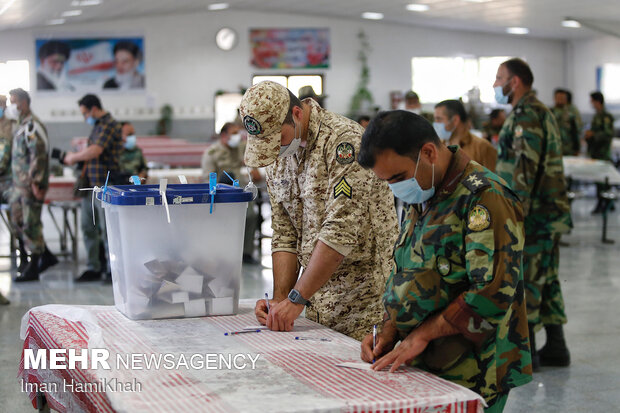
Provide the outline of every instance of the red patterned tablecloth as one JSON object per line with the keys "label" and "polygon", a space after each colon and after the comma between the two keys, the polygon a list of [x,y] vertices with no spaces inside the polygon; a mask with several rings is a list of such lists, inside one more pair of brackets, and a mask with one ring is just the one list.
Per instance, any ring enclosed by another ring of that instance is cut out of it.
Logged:
{"label": "red patterned tablecloth", "polygon": [[[243,304],[237,316],[210,317],[187,319],[140,321],[128,320],[113,307],[93,306],[45,306],[32,308],[21,323],[25,349],[67,349],[106,348],[112,361],[116,355],[140,354],[149,355],[172,354],[176,357],[206,354],[250,354],[259,357],[254,370],[215,370],[178,368],[130,370],[113,366],[111,370],[69,369],[25,369],[23,352],[19,370],[22,387],[36,406],[36,388],[46,390],[46,397],[51,407],[61,412],[87,411],[92,412],[136,411],[171,412],[284,412],[303,411],[372,412],[451,413],[482,412],[481,398],[473,392],[428,373],[412,368],[401,369],[395,373],[350,369],[335,366],[342,362],[359,362],[359,342],[303,318],[296,321],[295,331],[288,333],[266,331],[225,337],[224,332],[241,330],[256,323],[248,302]],[[141,391],[110,391],[106,388],[90,392],[63,390],[63,383],[100,383],[106,380],[110,382],[141,382]],[[331,341],[294,340],[298,336]],[[51,385],[42,385],[56,383],[57,392]]]}

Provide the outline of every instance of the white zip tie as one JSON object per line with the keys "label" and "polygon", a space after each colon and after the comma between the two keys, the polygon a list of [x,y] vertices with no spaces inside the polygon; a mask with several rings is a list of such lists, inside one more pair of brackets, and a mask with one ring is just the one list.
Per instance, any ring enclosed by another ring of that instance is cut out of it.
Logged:
{"label": "white zip tie", "polygon": [[168,224],[170,224],[171,223],[169,211],[169,206],[167,200],[166,193],[167,183],[167,179],[163,178],[160,181],[159,192],[162,197],[162,206],[163,204],[166,210]]}
{"label": "white zip tie", "polygon": [[96,193],[102,192],[103,188],[96,186],[92,188],[81,188],[78,190],[83,191],[92,191],[91,206],[93,219],[93,223],[94,227],[96,225],[95,210],[94,203],[96,195]]}

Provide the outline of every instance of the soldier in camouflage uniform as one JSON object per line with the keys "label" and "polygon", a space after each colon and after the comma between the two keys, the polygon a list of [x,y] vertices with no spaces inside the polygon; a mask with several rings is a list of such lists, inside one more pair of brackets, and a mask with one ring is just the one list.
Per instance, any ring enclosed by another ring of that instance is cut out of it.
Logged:
{"label": "soldier in camouflage uniform", "polygon": [[568,103],[568,91],[561,89],[556,89],[554,93],[555,106],[551,110],[557,122],[561,137],[562,147],[562,154],[566,156],[578,156],[580,149],[580,140],[581,128],[583,127],[580,115],[576,108]]}
{"label": "soldier in camouflage uniform", "polygon": [[[499,412],[503,409],[509,390],[531,381],[531,363],[521,263],[524,236],[522,208],[517,196],[508,187],[505,181],[469,158],[465,152],[456,146],[447,147],[440,142],[432,126],[419,116],[401,111],[381,113],[371,122],[364,135],[358,160],[362,166],[372,168],[379,178],[389,182],[395,195],[409,205],[394,252],[395,266],[387,282],[383,299],[385,310],[384,322],[376,348],[372,349],[373,335],[368,335],[362,343],[362,359],[369,362],[378,357],[372,369],[379,370],[392,363],[392,372],[404,363],[424,369],[479,393],[489,404],[488,412]],[[399,339],[401,344],[393,349]]]}
{"label": "soldier in camouflage uniform", "polygon": [[[585,138],[587,143],[588,155],[593,159],[597,159],[611,161],[611,145],[614,135],[614,118],[606,109],[604,103],[604,96],[599,92],[593,92],[590,96],[592,105],[596,112],[592,120],[590,129],[585,134]],[[595,208],[592,212],[594,214],[603,212],[603,203],[601,199],[601,193],[606,189],[604,184],[597,184],[597,204]],[[613,202],[611,206],[613,209]]]}
{"label": "soldier in camouflage uniform", "polygon": [[10,98],[18,113],[18,123],[14,136],[11,162],[13,187],[10,198],[11,217],[12,225],[19,237],[23,239],[26,247],[30,254],[30,259],[21,272],[15,279],[16,282],[38,280],[40,271],[39,262],[44,253],[53,257],[45,245],[41,217],[43,201],[48,188],[49,172],[48,165],[49,161],[47,132],[44,126],[40,121],[30,110],[30,98],[27,92],[22,89],[15,89],[10,92]]}
{"label": "soldier in camouflage uniform", "polygon": [[[558,274],[559,268],[559,238],[562,233],[567,233],[572,225],[562,162],[562,143],[555,118],[546,106],[537,99],[532,91],[533,75],[528,65],[522,59],[513,58],[499,65],[495,84],[496,98],[499,103],[509,102],[514,106],[500,133],[497,172],[519,196],[523,204],[525,219],[524,275],[533,364],[535,371],[539,364],[553,366],[566,366],[570,364],[570,355],[565,343],[562,325],[567,322]],[[547,343],[537,354],[535,344],[535,333],[542,325],[546,327]]]}
{"label": "soldier in camouflage uniform", "polygon": [[146,181],[147,178],[148,168],[142,151],[136,144],[137,139],[135,134],[135,130],[132,124],[128,122],[123,122],[121,125],[121,132],[124,148],[120,155],[119,166],[122,174],[130,176],[138,176]]}
{"label": "soldier in camouflage uniform", "polygon": [[[213,144],[206,149],[201,160],[202,174],[202,178],[204,182],[208,182],[210,173],[215,172],[218,177],[218,182],[226,183],[230,185],[234,184],[224,172],[234,179],[239,180],[241,188],[245,187],[249,181],[247,174],[241,174],[246,143],[241,134],[241,126],[234,123],[228,122],[223,125],[219,135],[219,141]],[[243,263],[257,265],[260,263],[254,258],[255,244],[255,235],[258,225],[258,215],[255,204],[252,200],[248,205],[246,216],[243,252]],[[252,179],[254,183],[262,179],[257,170],[253,169],[249,172],[253,175]]]}
{"label": "soldier in camouflage uniform", "polygon": [[[267,184],[272,207],[274,296],[268,315],[264,300],[258,301],[255,310],[258,321],[274,330],[290,330],[307,302],[306,317],[356,339],[361,339],[382,318],[381,296],[387,275],[390,271],[392,248],[398,234],[398,225],[392,194],[387,185],[355,163],[355,155],[359,149],[363,128],[353,121],[320,108],[311,98],[301,102],[287,89],[273,82],[262,82],[248,89],[241,102],[240,113],[249,136],[245,156],[246,165],[253,167],[267,167]],[[305,269],[298,278],[299,266]]]}
{"label": "soldier in camouflage uniform", "polygon": [[[8,190],[10,189],[12,181],[11,176],[11,151],[13,135],[13,121],[5,116],[5,112],[7,99],[5,95],[0,95],[0,203],[7,203]],[[0,305],[6,305],[10,304],[10,300],[6,299],[0,292]]]}

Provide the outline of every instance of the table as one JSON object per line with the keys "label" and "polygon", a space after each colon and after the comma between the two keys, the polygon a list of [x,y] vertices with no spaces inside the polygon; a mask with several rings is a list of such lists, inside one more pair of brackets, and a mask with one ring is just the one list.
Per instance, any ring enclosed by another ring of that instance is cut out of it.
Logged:
{"label": "table", "polygon": [[[281,412],[314,411],[355,412],[369,411],[432,412],[482,412],[482,398],[469,390],[428,373],[409,367],[393,373],[335,367],[337,363],[359,361],[360,345],[357,341],[303,318],[296,320],[295,331],[289,333],[265,331],[224,337],[225,331],[237,331],[256,323],[252,310],[254,300],[241,300],[239,315],[188,319],[131,321],[111,306],[81,306],[51,305],[32,308],[23,318],[21,332],[25,349],[89,349],[104,348],[109,350],[111,360],[131,354],[147,357],[172,354],[175,360],[188,359],[193,355],[218,354],[225,358],[234,355],[259,356],[255,369],[160,369],[129,370],[111,363],[111,370],[73,369],[24,369],[24,353],[20,364],[19,375],[23,388],[29,385],[28,393],[35,407],[37,403],[36,385],[47,384],[46,398],[51,408],[62,412],[71,411],[111,412],[115,411],[210,412]],[[89,393],[64,391],[61,382],[80,383],[96,383],[105,380],[127,383],[138,382],[142,384],[141,392],[102,391]],[[332,341],[295,340],[296,336],[327,339]],[[52,388],[52,383],[58,383],[58,391]]]}
{"label": "table", "polygon": [[[55,255],[66,256],[70,256],[77,264],[78,258],[78,210],[80,209],[81,199],[75,197],[75,189],[76,177],[51,176],[49,180],[49,187],[46,194],[45,203],[54,225],[59,235],[61,251]],[[62,220],[60,225],[53,211],[57,209],[61,211]],[[69,242],[70,240],[71,250],[68,249]]]}

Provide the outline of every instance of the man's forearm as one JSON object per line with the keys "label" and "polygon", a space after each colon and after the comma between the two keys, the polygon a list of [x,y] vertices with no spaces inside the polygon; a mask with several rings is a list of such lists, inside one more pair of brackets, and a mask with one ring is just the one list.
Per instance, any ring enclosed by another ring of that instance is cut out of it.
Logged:
{"label": "man's forearm", "polygon": [[87,161],[99,157],[103,151],[101,147],[97,145],[92,145],[79,152],[72,154],[73,160],[78,162],[81,161]]}
{"label": "man's forearm", "polygon": [[423,322],[423,323],[413,330],[411,334],[415,334],[427,341],[431,341],[443,337],[458,334],[460,331],[446,320],[441,313],[433,316]]}
{"label": "man's forearm", "polygon": [[279,301],[285,300],[290,291],[294,286],[297,280],[299,272],[297,255],[293,253],[282,251],[274,252],[272,256],[273,267],[274,287],[273,298]]}
{"label": "man's forearm", "polygon": [[295,285],[295,287],[304,298],[308,299],[328,281],[343,261],[344,256],[325,244],[319,240],[314,249],[308,265],[304,272]]}

